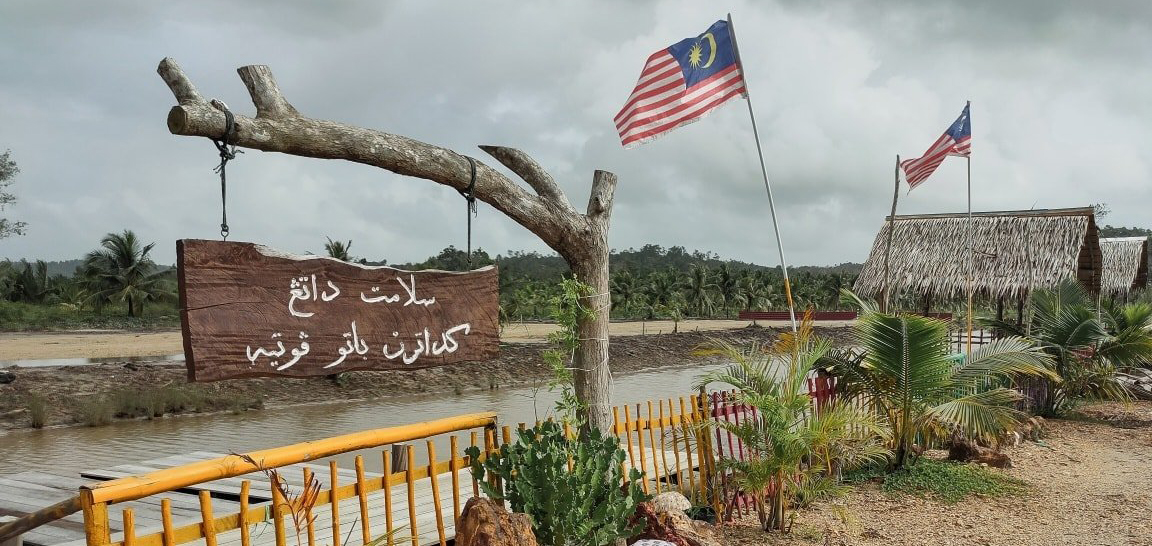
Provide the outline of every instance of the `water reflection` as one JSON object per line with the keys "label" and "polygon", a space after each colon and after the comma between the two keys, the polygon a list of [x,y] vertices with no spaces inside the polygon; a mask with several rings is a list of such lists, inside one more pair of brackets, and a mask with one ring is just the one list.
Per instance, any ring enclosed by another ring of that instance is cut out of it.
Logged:
{"label": "water reflection", "polygon": [[[375,428],[400,425],[467,413],[496,411],[502,423],[512,425],[547,417],[557,396],[546,389],[520,388],[467,392],[461,395],[444,394],[269,409],[241,414],[119,422],[103,427],[19,431],[0,436],[0,461],[4,468],[0,475],[32,470],[74,475],[85,471],[197,451],[246,452]],[[688,395],[696,377],[718,366],[689,366],[614,376],[613,403],[620,405]],[[378,450],[364,456],[369,471],[378,470],[381,465]],[[353,453],[339,458],[342,467],[349,467]],[[423,460],[426,448],[422,443],[416,446],[419,460]],[[446,442],[438,442],[439,457],[446,456]]]}

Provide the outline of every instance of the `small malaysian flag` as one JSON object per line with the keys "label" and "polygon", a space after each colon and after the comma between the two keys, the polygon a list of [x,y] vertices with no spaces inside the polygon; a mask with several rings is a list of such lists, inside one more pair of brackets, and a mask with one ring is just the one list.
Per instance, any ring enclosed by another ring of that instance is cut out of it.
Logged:
{"label": "small malaysian flag", "polygon": [[915,188],[932,174],[948,155],[954,156],[969,157],[971,148],[970,102],[964,108],[960,116],[930,148],[921,157],[901,162],[901,168],[904,172],[910,189]]}
{"label": "small malaysian flag", "polygon": [[721,20],[712,25],[706,32],[697,37],[683,40],[650,56],[645,65],[635,88],[620,111],[614,118],[624,148],[628,148],[659,137],[678,127],[699,120],[731,98],[747,94],[745,83],[737,58],[728,21]]}

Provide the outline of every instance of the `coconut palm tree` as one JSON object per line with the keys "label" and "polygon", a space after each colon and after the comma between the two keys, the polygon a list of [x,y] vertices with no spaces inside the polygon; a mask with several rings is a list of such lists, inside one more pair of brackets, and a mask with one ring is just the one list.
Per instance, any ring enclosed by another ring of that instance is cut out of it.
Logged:
{"label": "coconut palm tree", "polygon": [[80,272],[89,293],[89,301],[97,308],[109,303],[125,303],[128,316],[141,316],[146,301],[168,299],[175,297],[164,282],[167,272],[156,272],[157,266],[148,255],[156,243],[143,245],[131,230],[126,230],[119,234],[109,233],[101,241],[101,249],[89,252],[85,257]]}
{"label": "coconut palm tree", "polygon": [[333,241],[330,237],[326,237],[327,241],[325,245],[325,250],[328,256],[335,259],[347,262],[351,262],[355,260],[349,253],[352,242],[350,239],[346,242],[338,241]]}
{"label": "coconut palm tree", "polygon": [[611,289],[613,306],[626,316],[632,316],[636,309],[644,304],[643,286],[640,280],[629,270],[625,269],[612,276],[611,283]]}
{"label": "coconut palm tree", "polygon": [[713,281],[711,272],[705,265],[693,263],[684,282],[684,297],[688,311],[698,317],[711,316],[715,311],[715,292],[716,286]]}
{"label": "coconut palm tree", "polygon": [[1041,376],[1058,382],[1059,377],[1051,371],[1052,358],[1025,338],[1011,337],[998,340],[974,350],[971,357],[958,361],[950,355],[947,322],[913,315],[894,315],[877,312],[872,304],[866,304],[846,291],[860,306],[863,312],[855,327],[855,342],[865,351],[862,359],[842,359],[831,369],[841,380],[840,392],[847,396],[864,395],[892,425],[893,468],[904,467],[916,444],[922,446],[959,434],[971,439],[989,439],[1016,426],[1026,416],[1013,406],[1022,397],[1017,391],[999,386],[1020,375]]}
{"label": "coconut palm tree", "polygon": [[812,322],[805,320],[796,334],[786,333],[770,348],[754,345],[742,349],[726,342],[716,341],[704,353],[719,356],[733,363],[725,368],[705,375],[698,382],[698,389],[713,383],[725,383],[734,386],[736,402],[756,409],[740,423],[717,420],[705,421],[704,426],[722,428],[741,440],[749,456],[742,459],[723,458],[720,463],[720,470],[730,473],[738,489],[752,494],[763,530],[786,530],[790,506],[796,499],[809,501],[844,491],[836,481],[840,471],[887,460],[890,453],[882,443],[887,430],[872,412],[838,398],[814,412],[805,382],[832,346],[829,341],[816,338],[812,333]]}
{"label": "coconut palm tree", "polygon": [[726,318],[730,318],[730,311],[739,304],[740,284],[739,285],[741,275],[737,271],[733,270],[729,263],[725,263],[716,271],[715,280],[716,289],[719,295],[721,304]]}

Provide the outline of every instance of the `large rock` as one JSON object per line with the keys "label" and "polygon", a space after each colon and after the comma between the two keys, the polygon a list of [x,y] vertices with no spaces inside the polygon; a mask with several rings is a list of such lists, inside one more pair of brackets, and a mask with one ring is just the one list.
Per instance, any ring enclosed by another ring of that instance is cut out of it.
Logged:
{"label": "large rock", "polygon": [[669,491],[655,496],[649,501],[653,509],[657,513],[661,513],[674,511],[685,512],[691,508],[691,503],[683,494],[673,491]]}
{"label": "large rock", "polygon": [[460,523],[457,525],[455,543],[459,546],[537,546],[537,542],[532,530],[530,517],[525,514],[509,513],[501,504],[486,498],[473,497],[466,504],[461,515]]}
{"label": "large rock", "polygon": [[1009,468],[1013,467],[1011,458],[1007,455],[986,447],[979,446],[976,442],[957,436],[953,436],[951,445],[949,446],[948,455],[949,460],[965,462],[975,462],[998,468]]}
{"label": "large rock", "polygon": [[656,540],[665,541],[675,546],[721,546],[715,537],[711,524],[693,520],[685,515],[683,511],[675,510],[663,512],[657,512],[649,501],[639,504],[633,521],[644,520],[644,530],[638,535],[629,539],[629,544],[635,545],[645,540]]}
{"label": "large rock", "polygon": [[0,384],[8,384],[14,382],[16,378],[16,374],[12,372],[4,371],[0,371]]}

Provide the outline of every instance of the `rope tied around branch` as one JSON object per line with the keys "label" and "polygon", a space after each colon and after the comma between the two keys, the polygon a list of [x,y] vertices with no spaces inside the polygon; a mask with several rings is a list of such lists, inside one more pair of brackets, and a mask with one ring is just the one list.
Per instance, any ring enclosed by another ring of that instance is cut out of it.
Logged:
{"label": "rope tied around branch", "polygon": [[467,239],[467,245],[466,249],[468,262],[468,269],[472,270],[473,258],[471,250],[472,220],[477,214],[477,207],[474,192],[477,174],[475,160],[468,156],[463,156],[468,160],[470,168],[470,181],[468,186],[464,189],[456,190],[466,199]]}
{"label": "rope tied around branch", "polygon": [[219,153],[220,163],[212,170],[220,175],[222,209],[221,236],[225,241],[229,233],[226,210],[226,166],[229,161],[235,159],[237,154],[244,152],[235,145],[228,145],[235,132],[235,121],[234,116],[223,101],[212,99],[210,104],[224,113],[226,121],[224,135],[219,139],[211,139]]}

